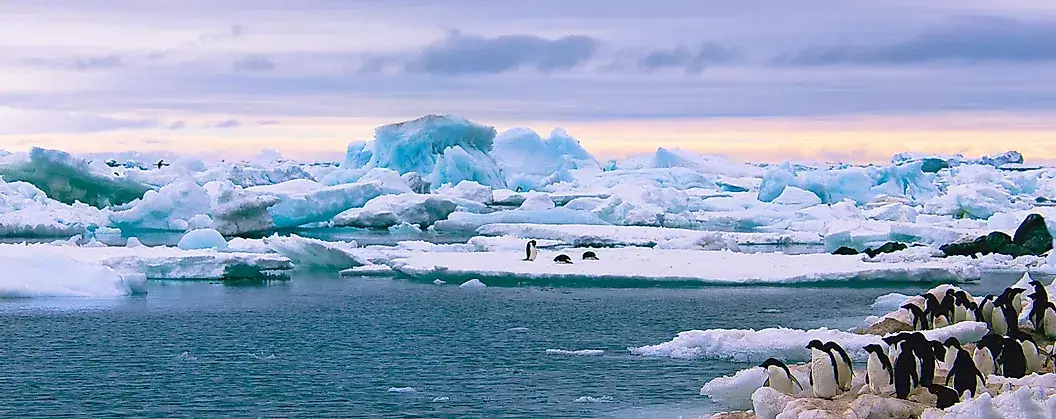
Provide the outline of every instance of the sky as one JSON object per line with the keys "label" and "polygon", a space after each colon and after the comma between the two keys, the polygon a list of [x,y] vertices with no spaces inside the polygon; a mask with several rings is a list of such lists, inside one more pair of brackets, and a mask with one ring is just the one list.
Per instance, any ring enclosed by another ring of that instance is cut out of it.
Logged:
{"label": "sky", "polygon": [[0,3],[0,148],[12,151],[38,146],[78,152],[138,150],[209,154],[250,155],[269,147],[293,158],[339,158],[348,142],[371,139],[376,126],[431,114],[455,113],[501,130],[524,125],[544,134],[561,126],[598,157],[621,157],[669,146],[746,161],[814,160],[882,163],[899,151],[977,155],[1015,149],[1034,162],[1056,162],[1056,2],[1041,0],[799,0],[714,1],[710,0],[297,0],[8,0]]}

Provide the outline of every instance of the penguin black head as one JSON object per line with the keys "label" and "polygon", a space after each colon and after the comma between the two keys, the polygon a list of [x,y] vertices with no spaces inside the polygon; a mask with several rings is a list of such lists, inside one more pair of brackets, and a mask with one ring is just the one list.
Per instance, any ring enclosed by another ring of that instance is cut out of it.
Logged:
{"label": "penguin black head", "polygon": [[570,257],[566,255],[562,254],[560,254],[554,258],[554,262],[561,264],[571,264],[573,263]]}
{"label": "penguin black head", "polygon": [[537,244],[536,240],[532,239],[528,241],[528,244],[532,246],[537,246]]}
{"label": "penguin black head", "polygon": [[863,349],[868,353],[884,354],[886,355],[884,350],[880,345],[876,344],[870,344],[863,347]]}
{"label": "penguin black head", "polygon": [[956,290],[952,289],[954,288],[950,288],[945,291],[945,296],[953,296],[956,294]]}
{"label": "penguin black head", "polygon": [[1031,335],[1020,330],[1009,331],[1009,337],[1013,338],[1018,341],[1029,341],[1037,346],[1035,339]]}
{"label": "penguin black head", "polygon": [[808,349],[816,349],[824,351],[825,350],[824,345],[820,340],[814,339],[816,340],[811,340],[806,347]]}
{"label": "penguin black head", "polygon": [[587,251],[583,253],[582,258],[584,260],[599,260],[599,259],[595,252],[591,251]]}
{"label": "penguin black head", "polygon": [[774,358],[769,358],[759,365],[758,367],[767,368],[771,366],[776,366],[787,370],[787,366],[781,361]]}
{"label": "penguin black head", "polygon": [[937,358],[941,359],[945,358],[946,353],[947,349],[942,343],[935,341],[929,341],[932,351]]}
{"label": "penguin black head", "polygon": [[961,349],[961,345],[959,341],[956,337],[949,337],[942,343],[946,347],[952,347],[957,349]]}
{"label": "penguin black head", "polygon": [[823,349],[828,352],[838,354],[842,358],[845,363],[850,364],[851,362],[850,358],[846,351],[839,344],[835,342],[830,341],[823,344]]}

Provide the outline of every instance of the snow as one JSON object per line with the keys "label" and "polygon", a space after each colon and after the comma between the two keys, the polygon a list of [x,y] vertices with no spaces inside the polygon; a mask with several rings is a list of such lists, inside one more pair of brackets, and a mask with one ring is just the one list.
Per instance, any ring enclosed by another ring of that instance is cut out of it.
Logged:
{"label": "snow", "polygon": [[226,249],[228,245],[222,234],[214,229],[197,229],[189,232],[182,236],[177,245],[178,248],[184,250],[207,249],[215,249],[222,250]]}
{"label": "snow", "polygon": [[588,212],[559,208],[544,210],[517,210],[499,211],[483,214],[477,214],[465,212],[454,212],[445,220],[438,221],[434,225],[435,230],[441,232],[473,232],[483,225],[501,223],[516,223],[562,225],[578,224],[597,225],[604,225],[609,223]]}
{"label": "snow", "polygon": [[563,355],[586,356],[596,356],[604,354],[604,350],[592,350],[588,349],[582,350],[573,350],[551,349],[547,349],[545,352],[548,354]]}
{"label": "snow", "polygon": [[390,387],[387,391],[387,392],[392,393],[414,393],[418,391],[415,388],[411,387]]}
{"label": "snow", "polygon": [[722,232],[638,226],[573,225],[556,225],[499,223],[483,225],[475,230],[477,234],[488,236],[514,236],[526,239],[544,239],[558,241],[572,246],[583,247],[642,246],[672,249],[693,249],[707,246],[711,243],[742,245],[796,245],[822,244],[821,237],[814,233],[804,232],[758,233]]}
{"label": "snow", "polygon": [[540,193],[530,193],[525,195],[525,199],[522,204],[518,208],[518,210],[527,211],[543,211],[555,208],[556,205],[548,195]]}
{"label": "snow", "polygon": [[50,198],[41,190],[29,183],[23,182],[0,182],[0,237],[67,237],[83,233],[88,229],[106,225],[108,212],[80,203],[70,205],[59,202]]}
{"label": "snow", "polygon": [[0,277],[0,298],[56,297],[85,297],[100,298],[124,296],[143,292],[146,279],[143,275],[135,273],[121,274],[107,267],[81,261],[45,250],[40,246],[30,247],[5,245],[0,247],[0,262],[4,267],[5,274]]}
{"label": "snow", "polygon": [[0,160],[0,175],[7,182],[24,181],[32,184],[46,193],[48,197],[67,204],[82,202],[98,208],[129,202],[142,196],[150,188],[146,184],[124,177],[116,176],[107,165],[100,161],[90,162],[61,151],[33,147],[27,156],[17,155],[7,156]]}
{"label": "snow", "polygon": [[298,236],[297,235],[283,236],[274,235],[263,239],[263,243],[267,248],[288,259],[298,268],[311,269],[343,270],[363,266],[368,264],[354,254],[349,250],[358,246],[355,242],[332,242]]}
{"label": "snow", "polygon": [[[867,354],[862,347],[871,344],[885,345],[880,336],[859,334],[824,328],[805,330],[779,327],[759,330],[718,329],[682,331],[671,341],[655,345],[630,348],[631,353],[644,356],[657,356],[684,359],[717,359],[738,362],[761,362],[770,357],[781,359],[787,362],[809,360],[810,352],[805,347],[810,340],[833,341],[841,345],[853,359],[864,360]],[[921,332],[930,340],[943,341],[950,337],[956,337],[963,342],[978,341],[988,330],[987,324],[979,322],[962,322],[941,328]]]}
{"label": "snow", "polygon": [[517,127],[503,132],[495,136],[493,156],[507,173],[513,173],[539,175],[549,175],[561,169],[591,169],[600,170],[599,164],[590,153],[583,149],[579,142],[559,128],[552,130],[548,138],[544,140],[534,130]]}
{"label": "snow", "polygon": [[[872,281],[897,282],[959,282],[978,278],[978,271],[943,261],[901,263],[897,264],[866,262],[858,257],[821,254],[790,255],[779,253],[740,253],[725,251],[695,251],[622,248],[605,250],[573,248],[559,251],[572,256],[574,264],[561,266],[550,261],[558,252],[541,251],[537,262],[522,262],[524,251],[429,254],[419,253],[397,258],[386,263],[395,270],[413,278],[475,277],[485,279],[555,282],[585,281],[589,282],[624,281],[643,283],[662,281],[688,281],[704,284],[728,284],[732,285]],[[602,261],[581,261],[579,256],[586,250],[595,250]]]}

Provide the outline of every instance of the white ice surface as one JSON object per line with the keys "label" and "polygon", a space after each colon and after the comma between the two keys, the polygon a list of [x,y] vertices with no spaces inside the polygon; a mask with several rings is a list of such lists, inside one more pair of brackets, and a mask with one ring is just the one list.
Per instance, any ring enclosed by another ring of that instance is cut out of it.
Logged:
{"label": "white ice surface", "polygon": [[0,263],[4,268],[4,274],[0,276],[0,298],[23,297],[114,297],[128,295],[143,291],[146,278],[136,273],[120,274],[107,267],[89,263],[51,252],[47,246],[0,245]]}
{"label": "white ice surface", "polygon": [[[725,251],[658,250],[641,248],[589,249],[596,252],[601,261],[582,261],[580,256],[586,249],[575,248],[558,251],[541,251],[536,262],[523,262],[524,252],[416,253],[387,262],[393,269],[412,277],[432,279],[438,277],[464,277],[535,280],[584,280],[689,281],[714,284],[782,284],[859,281],[934,282],[938,281],[955,282],[979,278],[976,271],[941,261],[895,264],[867,262],[856,256],[839,256],[824,254],[791,255],[780,253],[740,253]],[[568,254],[574,261],[573,265],[554,264],[551,260],[559,253]]]}
{"label": "white ice surface", "polygon": [[804,232],[769,233],[723,232],[640,226],[568,225],[519,224],[498,223],[483,225],[476,230],[477,234],[488,236],[509,235],[524,238],[556,240],[574,246],[604,247],[613,246],[656,246],[675,249],[693,249],[707,243],[733,243],[737,245],[769,245],[822,244],[821,237],[814,233]]}

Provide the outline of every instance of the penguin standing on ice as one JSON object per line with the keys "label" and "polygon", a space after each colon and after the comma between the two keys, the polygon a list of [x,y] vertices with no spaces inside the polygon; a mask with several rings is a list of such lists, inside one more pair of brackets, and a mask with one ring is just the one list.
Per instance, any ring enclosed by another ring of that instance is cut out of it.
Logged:
{"label": "penguin standing on ice", "polygon": [[1009,335],[1018,341],[1025,360],[1026,368],[1027,373],[1041,372],[1044,360],[1036,343],[1032,336],[1022,331],[1017,331]]}
{"label": "penguin standing on ice", "polygon": [[810,383],[815,397],[827,399],[831,399],[836,396],[838,389],[837,362],[835,355],[830,352],[825,350],[823,343],[819,340],[811,340],[806,347],[811,350],[810,376]]}
{"label": "penguin standing on ice", "polygon": [[1027,372],[1026,356],[1024,354],[1021,344],[1014,337],[1007,337],[1004,339],[1002,352],[1000,357],[1001,371],[1001,375],[1011,378],[1021,378],[1025,376]]}
{"label": "penguin standing on ice", "polygon": [[599,260],[599,259],[595,252],[591,251],[587,251],[583,253],[582,258],[584,260]]}
{"label": "penguin standing on ice", "polygon": [[1046,301],[1044,304],[1044,308],[1039,311],[1043,311],[1039,316],[1042,324],[1039,332],[1048,338],[1056,338],[1056,304],[1050,301]]}
{"label": "penguin standing on ice", "polygon": [[956,308],[956,299],[955,295],[956,291],[951,288],[946,290],[945,294],[940,303],[939,309],[941,314],[946,317],[947,324],[952,324],[956,322],[955,316]]}
{"label": "penguin standing on ice", "polygon": [[890,361],[887,355],[879,344],[870,344],[863,348],[869,355],[867,360],[866,377],[866,383],[871,392],[878,395],[883,391],[884,386],[893,384],[893,369]]}
{"label": "penguin standing on ice", "polygon": [[936,408],[941,409],[945,409],[952,406],[960,401],[957,391],[954,390],[939,384],[932,384],[927,387],[930,393],[937,396]]}
{"label": "penguin standing on ice", "polygon": [[919,378],[920,386],[927,386],[932,384],[935,374],[936,360],[936,356],[934,352],[934,348],[924,335],[920,333],[916,333],[911,336],[910,341],[912,348],[913,355],[919,360],[920,370]]}
{"label": "penguin standing on ice", "polygon": [[973,362],[980,371],[985,375],[995,374],[997,371],[997,362],[1003,348],[1003,338],[995,333],[991,333],[984,336],[981,340],[976,343],[976,348],[973,355]]}
{"label": "penguin standing on ice", "polygon": [[975,310],[972,306],[972,300],[965,291],[958,291],[955,295],[955,305],[954,322],[956,323],[970,320],[971,313]]}
{"label": "penguin standing on ice", "polygon": [[536,240],[528,240],[526,247],[526,258],[522,261],[534,261],[538,255],[537,244]]}
{"label": "penguin standing on ice", "polygon": [[[959,341],[956,337],[951,337],[942,343],[945,349],[945,355],[943,358],[943,365],[948,369],[952,368],[958,354],[961,349],[961,345]],[[969,359],[971,358],[969,354]]]}
{"label": "penguin standing on ice", "polygon": [[930,325],[929,329],[937,327],[938,322],[937,317],[941,316],[942,312],[941,307],[941,303],[934,294],[927,292],[921,295],[925,298],[925,307],[923,311],[927,314],[930,320]]}
{"label": "penguin standing on ice", "polygon": [[949,385],[951,381],[957,394],[963,394],[966,390],[974,397],[980,384],[985,386],[985,377],[981,371],[977,368],[968,352],[962,349],[957,349],[955,359],[952,363],[947,377],[946,384]]}
{"label": "penguin standing on ice", "polygon": [[911,342],[907,340],[899,343],[900,348],[898,356],[895,361],[893,367],[894,375],[893,379],[895,388],[896,397],[900,399],[906,400],[913,389],[919,385],[919,376],[917,371],[918,365],[917,358],[914,356]]}
{"label": "penguin standing on ice", "polygon": [[901,308],[909,311],[912,318],[912,327],[916,330],[928,330],[930,327],[926,313],[918,306],[914,304],[904,304]]}
{"label": "penguin standing on ice", "polygon": [[995,309],[994,301],[994,296],[989,294],[984,297],[984,298],[980,304],[980,308],[982,316],[985,322],[990,323],[992,322],[992,315]]}
{"label": "penguin standing on ice", "polygon": [[560,264],[571,264],[573,263],[572,259],[568,256],[563,254],[560,254],[554,258],[554,262]]}
{"label": "penguin standing on ice", "polygon": [[823,345],[824,350],[834,355],[836,359],[837,373],[837,380],[839,389],[845,391],[851,389],[851,382],[854,375],[853,368],[853,362],[847,353],[839,344],[830,341]]}
{"label": "penguin standing on ice", "polygon": [[788,395],[793,395],[797,394],[793,385],[798,386],[801,392],[804,389],[802,385],[790,371],[788,367],[782,362],[774,358],[769,358],[758,366],[767,370],[767,379],[763,385],[773,388],[778,391]]}

